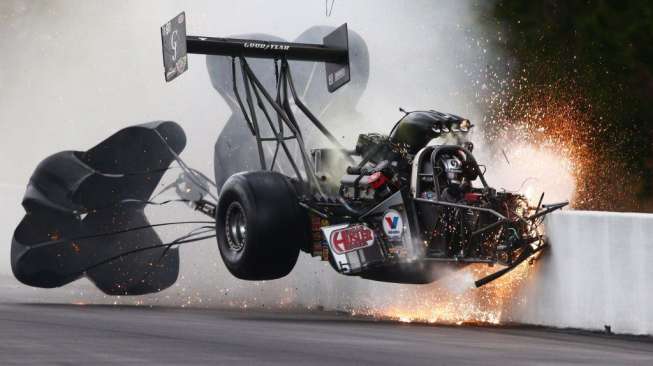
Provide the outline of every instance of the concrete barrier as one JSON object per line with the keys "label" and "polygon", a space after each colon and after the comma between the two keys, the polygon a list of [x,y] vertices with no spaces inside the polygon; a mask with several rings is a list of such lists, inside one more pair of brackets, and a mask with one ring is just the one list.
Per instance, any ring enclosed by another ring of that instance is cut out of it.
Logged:
{"label": "concrete barrier", "polygon": [[606,324],[614,333],[653,334],[653,258],[653,214],[573,211],[564,211],[548,216],[546,223],[546,233],[550,239],[551,249],[538,262],[534,278],[525,286],[521,297],[524,301],[515,310],[512,321],[517,322],[566,328],[578,328],[604,331]]}

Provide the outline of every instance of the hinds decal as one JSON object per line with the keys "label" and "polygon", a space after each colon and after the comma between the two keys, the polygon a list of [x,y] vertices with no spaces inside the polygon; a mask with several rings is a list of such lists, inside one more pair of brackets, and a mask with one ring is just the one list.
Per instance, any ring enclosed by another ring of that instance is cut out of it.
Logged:
{"label": "hinds decal", "polygon": [[367,227],[362,225],[353,226],[333,231],[330,236],[330,241],[332,249],[338,254],[342,254],[363,248],[371,246],[374,244],[374,231]]}

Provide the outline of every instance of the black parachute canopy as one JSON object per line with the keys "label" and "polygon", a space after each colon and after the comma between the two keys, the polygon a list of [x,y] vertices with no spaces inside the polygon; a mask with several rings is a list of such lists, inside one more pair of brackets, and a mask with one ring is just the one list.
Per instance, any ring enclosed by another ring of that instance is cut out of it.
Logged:
{"label": "black parachute canopy", "polygon": [[144,208],[165,172],[186,145],[184,130],[174,122],[159,121],[130,127],[121,130],[86,152],[65,151],[52,155],[40,163],[30,179],[22,204],[27,213],[15,230],[11,250],[11,265],[15,277],[24,284],[37,287],[51,288],[65,285],[85,275],[102,291],[111,295],[138,295],[160,291],[175,283],[179,270],[178,249],[165,246],[144,215]]}

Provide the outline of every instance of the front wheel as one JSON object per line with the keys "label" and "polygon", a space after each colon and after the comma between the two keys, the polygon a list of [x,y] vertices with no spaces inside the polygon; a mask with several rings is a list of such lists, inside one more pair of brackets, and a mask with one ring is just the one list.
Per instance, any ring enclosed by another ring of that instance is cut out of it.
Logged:
{"label": "front wheel", "polygon": [[257,171],[232,175],[225,183],[220,194],[216,216],[216,227],[218,244],[222,259],[230,272],[237,278],[248,280],[267,280],[285,277],[295,266],[299,253],[300,247],[304,247],[310,239],[309,233],[310,227],[307,213],[299,205],[296,191],[289,178],[279,173],[268,171]]}

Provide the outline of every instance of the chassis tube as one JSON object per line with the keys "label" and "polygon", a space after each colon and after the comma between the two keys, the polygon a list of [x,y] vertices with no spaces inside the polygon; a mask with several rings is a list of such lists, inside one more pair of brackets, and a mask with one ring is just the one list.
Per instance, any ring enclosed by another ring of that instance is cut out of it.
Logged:
{"label": "chassis tube", "polygon": [[414,201],[419,202],[429,203],[435,205],[467,209],[490,213],[498,218],[498,220],[488,225],[473,232],[471,236],[476,236],[480,234],[493,229],[509,221],[507,218],[496,211],[491,209],[458,204],[446,202],[438,201],[434,201],[426,199],[418,198],[414,198]]}
{"label": "chassis tube", "polygon": [[466,205],[451,203],[450,202],[436,201],[420,198],[414,198],[414,201],[428,203],[435,205],[438,205],[452,207],[468,209],[485,212],[487,212],[493,215],[502,220],[508,221],[507,218],[496,211],[491,209],[485,208]]}

